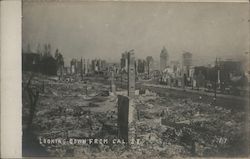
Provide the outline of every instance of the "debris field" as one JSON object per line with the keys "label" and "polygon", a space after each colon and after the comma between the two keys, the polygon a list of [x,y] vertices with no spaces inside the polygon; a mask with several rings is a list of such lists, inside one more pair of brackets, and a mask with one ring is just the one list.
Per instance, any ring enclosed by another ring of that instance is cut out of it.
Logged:
{"label": "debris field", "polygon": [[[67,156],[96,158],[105,156],[107,158],[154,158],[187,157],[224,157],[235,156],[240,157],[246,155],[246,148],[245,120],[246,112],[240,110],[234,111],[216,105],[194,101],[189,98],[179,98],[167,92],[165,96],[161,96],[155,92],[146,89],[134,97],[134,104],[136,105],[137,117],[135,126],[136,138],[140,139],[140,143],[132,146],[128,146],[124,144],[114,144],[110,143],[106,144],[40,144],[49,156],[56,156],[67,157]],[[71,138],[78,139],[86,138],[113,139],[117,138],[117,97],[114,93],[110,92],[110,85],[104,84],[109,82],[98,82],[93,79],[86,82],[80,80],[72,81],[65,81],[42,75],[36,75],[31,82],[35,89],[39,89],[39,97],[32,125],[32,133],[37,141],[32,141],[39,143],[39,138],[48,138],[52,139],[57,138],[67,139]],[[30,110],[29,98],[24,87],[29,78],[30,74],[26,73],[23,76],[23,131],[25,131]],[[125,90],[117,88],[117,94],[127,93]]]}

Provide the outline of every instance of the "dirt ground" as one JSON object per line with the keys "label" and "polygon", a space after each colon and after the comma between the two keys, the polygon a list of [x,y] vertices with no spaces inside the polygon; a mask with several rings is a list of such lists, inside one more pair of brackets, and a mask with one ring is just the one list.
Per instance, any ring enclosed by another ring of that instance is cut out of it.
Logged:
{"label": "dirt ground", "polygon": [[[107,81],[102,82],[91,79],[87,82],[79,80],[69,82],[41,75],[35,75],[32,81],[32,85],[34,89],[38,89],[40,93],[32,125],[32,132],[26,132],[28,118],[29,114],[30,102],[25,86],[30,76],[30,73],[23,73],[23,141],[23,148],[24,156],[33,156],[32,152],[42,151],[41,156],[72,156],[76,157],[83,156],[89,158],[97,158],[101,157],[110,158],[146,158],[187,157],[196,156],[205,157],[209,156],[224,157],[232,156],[236,157],[245,156],[247,152],[246,147],[245,120],[246,112],[242,111],[232,111],[216,105],[194,101],[190,98],[180,98],[170,93],[163,96],[161,96],[154,92],[147,90],[143,94],[137,95],[134,101],[138,116],[135,126],[136,137],[142,141],[141,143],[132,147],[121,144],[87,144],[83,145],[73,144],[39,144],[39,139],[44,138],[73,138],[77,139],[86,138],[106,138],[113,139],[117,137],[117,96],[109,92],[110,88]],[[117,89],[118,93],[124,91]]]}

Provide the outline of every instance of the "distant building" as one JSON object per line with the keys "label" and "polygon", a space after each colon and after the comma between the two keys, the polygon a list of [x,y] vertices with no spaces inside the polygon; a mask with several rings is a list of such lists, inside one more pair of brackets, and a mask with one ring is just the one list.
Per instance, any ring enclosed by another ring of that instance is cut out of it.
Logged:
{"label": "distant building", "polygon": [[167,51],[165,47],[163,47],[162,51],[161,49],[160,58],[160,71],[163,71],[168,65],[168,59],[169,61],[168,57],[169,58]]}
{"label": "distant building", "polygon": [[232,74],[238,76],[236,75],[240,75],[244,74],[244,70],[242,62],[238,61],[230,60],[226,60],[222,61],[218,61],[218,64],[220,68],[221,69],[227,72],[227,73]]}
{"label": "distant building", "polygon": [[100,71],[108,70],[107,69],[107,62],[104,60],[100,60]]}
{"label": "distant building", "polygon": [[92,72],[96,71],[96,60],[92,60],[91,63],[91,68]]}
{"label": "distant building", "polygon": [[120,69],[118,68],[120,68],[120,64],[118,63],[107,63],[107,72],[112,72],[113,70],[115,74],[118,74]]}
{"label": "distant building", "polygon": [[170,64],[170,66],[173,70],[173,72],[176,72],[180,70],[180,63],[177,61],[171,61]]}
{"label": "distant building", "polygon": [[[94,72],[101,72],[108,69],[108,68],[107,64],[105,60],[98,59],[94,59],[93,61],[92,59],[91,66],[91,70]],[[85,69],[87,69],[86,66]]]}
{"label": "distant building", "polygon": [[195,68],[194,66],[193,81],[193,87],[205,87],[206,85],[206,81],[208,81],[208,73],[210,68],[203,66],[196,66]]}
{"label": "distant building", "polygon": [[180,63],[177,61],[171,61],[169,65],[170,66],[168,66],[162,71],[161,78],[161,83],[164,84],[171,86],[173,86],[180,87],[181,85],[181,78],[182,80],[181,72]]}
{"label": "distant building", "polygon": [[77,60],[76,59],[72,59],[70,62],[70,64],[71,74],[75,74],[76,72],[77,64]]}
{"label": "distant building", "polygon": [[138,59],[136,64],[137,68],[136,66],[137,73],[145,73],[145,69],[146,61],[142,59]]}
{"label": "distant building", "polygon": [[239,61],[228,60],[224,60],[222,61],[217,61],[217,62],[214,67],[210,67],[200,66],[194,67],[194,79],[199,87],[204,86],[205,86],[210,83],[211,84],[217,83],[217,86],[223,90],[227,87],[231,87],[233,86],[237,87],[240,86],[244,86],[246,81],[246,77],[244,73],[244,69],[242,63]]}
{"label": "distant building", "polygon": [[146,64],[146,69],[149,73],[150,72],[154,70],[154,60],[152,56],[147,56],[146,58],[147,66]]}
{"label": "distant building", "polygon": [[120,62],[121,70],[123,70],[127,71],[128,65],[128,60],[127,56],[128,58],[128,54],[126,51],[124,54],[123,52]]}
{"label": "distant building", "polygon": [[82,61],[77,61],[76,64],[76,72],[77,74],[81,74],[81,71],[83,66],[81,62]]}
{"label": "distant building", "polygon": [[92,70],[93,72],[97,72],[99,68],[98,67],[98,63],[97,59],[93,59],[95,60],[92,60],[91,64],[92,66]]}
{"label": "distant building", "polygon": [[238,82],[239,84],[243,84],[239,81],[241,81],[241,77],[242,79],[245,75],[243,66],[242,62],[238,61],[229,60],[226,60],[222,61],[218,61],[218,66],[220,71],[219,72],[219,78],[217,73],[217,78],[219,81],[220,82],[228,83],[234,82],[234,83]]}
{"label": "distant building", "polygon": [[182,54],[182,59],[183,73],[186,74],[187,77],[191,76],[190,75],[190,69],[192,65],[192,54],[190,52],[186,52]]}
{"label": "distant building", "polygon": [[89,63],[89,59],[83,59],[82,69],[84,74],[88,74],[90,72],[91,68],[90,64]]}

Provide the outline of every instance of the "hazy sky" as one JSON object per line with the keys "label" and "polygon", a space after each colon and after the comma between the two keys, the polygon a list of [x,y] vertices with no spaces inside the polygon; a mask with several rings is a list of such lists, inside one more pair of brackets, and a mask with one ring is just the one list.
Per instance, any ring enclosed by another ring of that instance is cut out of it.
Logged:
{"label": "hazy sky", "polygon": [[67,64],[71,58],[102,58],[112,61],[118,61],[121,56],[121,53],[127,50],[135,49],[136,57],[141,58],[151,55],[155,60],[159,60],[159,56],[161,49],[165,46],[170,56],[170,60],[179,59],[184,50],[193,53],[194,63],[199,64],[207,63],[214,61],[215,57],[230,58],[234,58],[240,55],[244,55],[244,52],[248,51],[248,25],[249,7],[247,3],[242,4],[230,3],[168,3],[136,2],[132,3],[124,2],[82,2],[42,3],[23,3],[23,48],[26,49],[28,42],[31,46],[31,50],[35,51],[38,44],[51,43],[53,53],[57,47],[64,56]]}

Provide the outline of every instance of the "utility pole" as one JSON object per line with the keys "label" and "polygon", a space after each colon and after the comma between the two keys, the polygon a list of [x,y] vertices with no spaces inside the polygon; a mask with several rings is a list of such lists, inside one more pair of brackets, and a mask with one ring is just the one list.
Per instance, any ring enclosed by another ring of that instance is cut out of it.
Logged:
{"label": "utility pole", "polygon": [[150,71],[150,67],[149,69],[150,65],[150,61],[149,60],[147,61],[148,67],[148,80],[150,77],[149,78]]}
{"label": "utility pole", "polygon": [[217,72],[218,80],[217,78],[218,85],[219,90],[221,87],[220,74],[221,73],[220,70],[221,72],[220,67],[220,57],[219,59],[219,63],[217,63],[217,69],[218,67]]}
{"label": "utility pole", "polygon": [[[215,77],[214,84],[214,100],[213,98],[214,102],[216,102],[217,92],[217,81]],[[215,67],[215,72],[216,70],[215,74],[215,76],[218,71],[217,61],[217,57],[216,56]]]}

